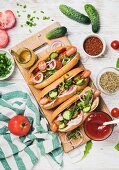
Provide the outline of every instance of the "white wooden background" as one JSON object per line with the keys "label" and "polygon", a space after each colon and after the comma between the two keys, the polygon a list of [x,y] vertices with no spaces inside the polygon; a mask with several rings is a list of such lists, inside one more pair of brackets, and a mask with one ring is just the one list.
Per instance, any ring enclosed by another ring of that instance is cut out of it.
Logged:
{"label": "white wooden background", "polygon": [[[100,70],[106,67],[112,66],[113,67],[115,66],[116,60],[119,56],[119,51],[115,51],[110,48],[110,42],[115,39],[119,39],[119,0],[25,0],[21,0],[17,1],[13,0],[0,0],[0,11],[5,11],[3,10],[9,9],[13,10],[17,16],[17,15],[16,11],[20,9],[16,6],[16,2],[23,3],[27,4],[27,12],[30,13],[34,10],[39,11],[39,17],[42,18],[43,15],[40,12],[42,10],[44,11],[46,16],[50,16],[54,21],[59,21],[60,23],[68,28],[69,36],[71,43],[77,46],[80,52],[82,57],[85,57],[82,50],[82,41],[85,37],[87,35],[92,33],[91,26],[86,26],[75,22],[67,18],[60,12],[58,8],[59,4],[63,3],[69,5],[82,12],[85,13],[83,6],[87,3],[92,3],[98,10],[100,14],[101,22],[101,28],[99,34],[103,36],[106,41],[107,46],[107,50],[105,56],[101,58],[97,59],[90,59],[85,63],[85,67],[92,71],[92,78],[96,83],[96,78]],[[80,159],[83,149],[84,151],[84,147],[78,148],[74,151],[68,154],[64,154],[63,158],[64,162],[64,168],[61,170],[119,170],[119,152],[114,149],[115,144],[119,141],[119,129],[117,125],[112,135],[108,140],[100,142],[93,142],[93,147],[89,155],[82,161],[77,164],[72,163],[76,157]],[[24,39],[33,33],[35,33],[45,27],[54,22],[50,20],[44,21],[41,19],[37,22],[39,24],[32,29],[32,33],[29,32],[27,27],[21,28],[20,25],[26,20],[23,13],[20,18],[17,17],[17,24],[14,29],[8,31],[10,37],[10,41],[9,46],[5,49],[8,49]],[[110,110],[114,107],[119,107],[119,94],[110,96],[102,94],[102,98],[103,97]],[[42,158],[41,160],[34,169],[37,170],[51,170],[52,168],[51,166],[45,158]],[[12,81],[19,82],[22,86],[23,79],[18,70],[16,69],[12,77]]]}

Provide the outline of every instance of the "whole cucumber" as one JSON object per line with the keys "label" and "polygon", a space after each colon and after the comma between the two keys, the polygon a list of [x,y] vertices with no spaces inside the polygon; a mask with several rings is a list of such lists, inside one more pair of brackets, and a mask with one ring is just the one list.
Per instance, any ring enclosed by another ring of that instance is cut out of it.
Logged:
{"label": "whole cucumber", "polygon": [[90,19],[88,17],[83,14],[82,14],[74,9],[68,6],[61,4],[59,7],[60,11],[69,18],[76,21],[80,23],[86,24],[90,24]]}
{"label": "whole cucumber", "polygon": [[67,28],[62,26],[63,27],[58,27],[52,30],[46,34],[46,38],[51,39],[60,38],[58,37],[63,37],[67,32]]}
{"label": "whole cucumber", "polygon": [[94,6],[90,4],[86,4],[85,6],[85,10],[89,17],[91,21],[92,26],[92,30],[95,34],[96,33],[99,31],[100,27],[100,22],[99,15],[97,11]]}

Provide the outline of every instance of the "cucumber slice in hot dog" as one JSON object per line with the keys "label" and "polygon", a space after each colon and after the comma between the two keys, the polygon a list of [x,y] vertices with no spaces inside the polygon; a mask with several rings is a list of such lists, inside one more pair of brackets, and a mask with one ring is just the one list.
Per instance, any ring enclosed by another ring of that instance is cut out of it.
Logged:
{"label": "cucumber slice in hot dog", "polygon": [[72,118],[72,114],[70,110],[67,110],[63,112],[63,118],[67,120],[70,120]]}
{"label": "cucumber slice in hot dog", "polygon": [[52,52],[49,57],[52,59],[54,59],[58,57],[58,53],[56,52]]}
{"label": "cucumber slice in hot dog", "polygon": [[89,112],[91,108],[91,106],[88,106],[84,108],[83,111],[85,113]]}
{"label": "cucumber slice in hot dog", "polygon": [[53,99],[57,97],[58,93],[59,92],[53,90],[49,92],[49,97]]}
{"label": "cucumber slice in hot dog", "polygon": [[66,127],[66,125],[62,122],[60,122],[59,129],[62,129]]}
{"label": "cucumber slice in hot dog", "polygon": [[85,80],[83,79],[79,80],[76,82],[76,85],[80,86],[84,84],[85,82]]}

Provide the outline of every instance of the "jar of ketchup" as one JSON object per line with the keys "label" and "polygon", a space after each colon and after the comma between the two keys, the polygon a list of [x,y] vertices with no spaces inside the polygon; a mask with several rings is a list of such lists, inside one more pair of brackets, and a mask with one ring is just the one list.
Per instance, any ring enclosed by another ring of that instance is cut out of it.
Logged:
{"label": "jar of ketchup", "polygon": [[84,130],[86,134],[90,139],[98,141],[104,140],[110,136],[113,130],[114,126],[115,125],[103,125],[104,122],[112,121],[112,119],[110,115],[104,112],[100,111],[101,112],[92,112],[86,119],[84,123]]}

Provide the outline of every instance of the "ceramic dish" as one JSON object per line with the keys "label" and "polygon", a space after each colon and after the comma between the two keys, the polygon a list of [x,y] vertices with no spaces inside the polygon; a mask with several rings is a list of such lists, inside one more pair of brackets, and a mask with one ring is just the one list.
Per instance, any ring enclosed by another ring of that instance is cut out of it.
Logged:
{"label": "ceramic dish", "polygon": [[10,77],[12,74],[14,70],[15,65],[14,60],[12,56],[8,51],[0,49],[0,54],[2,54],[6,53],[7,58],[11,59],[12,63],[11,65],[12,67],[9,74],[8,74],[4,77],[0,78],[0,80],[4,80]]}
{"label": "ceramic dish", "polygon": [[[92,34],[87,36],[86,36],[83,42],[83,46],[82,44],[83,48],[83,50],[85,54],[89,57],[94,58],[101,57],[104,53],[106,48],[106,44],[104,39],[100,36],[96,34]],[[91,37],[96,37],[101,40],[101,41],[103,45],[101,53],[100,53],[97,55],[91,55],[86,52],[84,48],[84,44],[87,39]]]}
{"label": "ceramic dish", "polygon": [[119,87],[115,92],[111,93],[110,93],[106,91],[101,87],[99,81],[100,83],[100,79],[101,75],[107,72],[113,72],[119,75],[119,71],[116,69],[112,67],[109,67],[102,69],[99,73],[96,80],[96,84],[99,90],[100,88],[101,92],[102,92],[109,95],[114,94],[115,94],[119,91]]}

